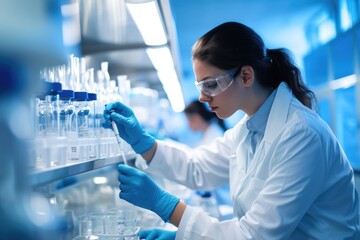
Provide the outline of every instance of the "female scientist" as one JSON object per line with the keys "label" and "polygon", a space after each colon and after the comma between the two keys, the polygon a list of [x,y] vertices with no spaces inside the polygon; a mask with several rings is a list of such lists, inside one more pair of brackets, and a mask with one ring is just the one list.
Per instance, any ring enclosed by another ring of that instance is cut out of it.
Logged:
{"label": "female scientist", "polygon": [[157,230],[143,233],[141,238],[154,239],[159,235],[164,239],[195,239],[360,239],[358,194],[355,189],[353,171],[341,147],[328,126],[312,109],[313,93],[306,88],[301,79],[300,72],[284,49],[267,49],[262,40],[252,29],[240,23],[228,22],[216,27],[201,37],[195,44],[192,51],[193,66],[196,77],[196,86],[200,93],[199,100],[207,103],[213,112],[219,117],[225,119],[240,109],[247,114],[238,124],[208,146],[203,146],[193,149],[171,143],[156,140],[142,129],[131,109],[118,102],[107,105],[104,112],[106,127],[110,127],[110,118],[117,123],[121,136],[148,162],[148,168],[144,170],[180,183],[194,189],[204,189],[215,188],[229,181],[234,213],[234,219],[219,221],[184,203],[174,196],[161,189],[143,172],[125,165],[119,165],[120,198],[156,213],[165,221],[169,221],[178,227],[177,232],[168,232]]}

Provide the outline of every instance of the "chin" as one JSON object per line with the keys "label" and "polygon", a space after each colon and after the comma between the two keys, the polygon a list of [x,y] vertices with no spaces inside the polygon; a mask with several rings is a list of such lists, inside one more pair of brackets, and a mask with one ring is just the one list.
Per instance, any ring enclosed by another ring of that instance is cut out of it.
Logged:
{"label": "chin", "polygon": [[230,113],[232,112],[217,112],[216,110],[215,114],[216,114],[218,118],[223,119],[223,120],[228,118],[231,117],[234,113],[235,112]]}
{"label": "chin", "polygon": [[215,112],[215,114],[216,114],[218,118],[223,119],[227,118],[229,116],[227,116],[223,113],[219,112]]}

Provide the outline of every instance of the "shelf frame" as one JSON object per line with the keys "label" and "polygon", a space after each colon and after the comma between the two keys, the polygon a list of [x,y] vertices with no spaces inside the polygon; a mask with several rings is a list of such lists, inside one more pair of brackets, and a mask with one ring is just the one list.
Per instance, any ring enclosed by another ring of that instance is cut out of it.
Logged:
{"label": "shelf frame", "polygon": [[[88,172],[105,167],[118,164],[123,163],[123,161],[120,155],[111,157],[103,158],[75,163],[69,164],[62,166],[54,167],[43,169],[37,169],[29,172],[29,184],[33,187],[43,186],[51,183],[71,176],[78,175],[82,173]],[[127,161],[134,161],[136,157],[136,154],[126,154]]]}

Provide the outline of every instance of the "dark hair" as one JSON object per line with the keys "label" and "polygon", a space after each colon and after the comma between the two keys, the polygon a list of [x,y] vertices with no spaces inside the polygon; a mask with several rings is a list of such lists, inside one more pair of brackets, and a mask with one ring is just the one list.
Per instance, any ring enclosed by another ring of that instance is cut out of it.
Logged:
{"label": "dark hair", "polygon": [[184,110],[185,114],[188,115],[195,114],[199,114],[203,120],[209,123],[214,119],[218,120],[217,121],[217,123],[225,132],[227,129],[227,128],[223,119],[218,118],[216,114],[212,112],[207,108],[205,104],[197,100],[193,100],[190,104],[188,104]]}
{"label": "dark hair", "polygon": [[285,48],[275,49],[267,49],[261,37],[252,29],[240,23],[234,22],[226,22],[214,28],[201,37],[194,45],[192,51],[192,58],[200,60],[215,66],[221,69],[228,70],[238,66],[248,65],[253,67],[256,78],[261,86],[267,89],[276,89],[282,81],[286,82],[291,89],[296,98],[307,107],[312,108],[313,102],[316,101],[314,93],[306,87],[302,79],[300,71],[294,63],[289,51]]}

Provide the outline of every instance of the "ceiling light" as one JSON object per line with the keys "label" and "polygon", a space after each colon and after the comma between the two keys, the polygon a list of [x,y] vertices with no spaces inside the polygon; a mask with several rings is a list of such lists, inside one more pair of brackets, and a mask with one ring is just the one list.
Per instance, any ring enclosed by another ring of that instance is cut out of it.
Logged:
{"label": "ceiling light", "polygon": [[[143,38],[146,45],[153,46],[159,46],[167,44],[167,39],[162,21],[160,16],[160,12],[156,1],[152,0],[126,0],[126,5]],[[175,112],[181,112],[185,107],[182,91],[174,66],[174,62],[168,45],[163,47],[159,47],[147,48],[146,51],[154,67],[157,71],[158,76],[161,82],[169,100],[172,108]]]}
{"label": "ceiling light", "polygon": [[170,51],[168,47],[161,47],[159,48],[150,48],[146,49],[146,51],[150,60],[157,71],[165,70],[170,68],[174,68],[174,65],[172,57]]}
{"label": "ceiling light", "polygon": [[170,51],[168,47],[161,47],[157,48],[151,48],[145,49],[152,63],[157,71],[158,76],[161,82],[171,104],[172,108],[175,112],[179,112],[183,111],[184,107],[184,102],[183,98],[182,91],[174,66],[173,60]]}
{"label": "ceiling light", "polygon": [[181,87],[178,80],[177,75],[174,69],[175,68],[170,68],[166,70],[164,69],[162,70],[157,72],[159,78],[167,95],[170,102],[172,108],[174,112],[179,112],[183,111],[185,107],[183,94],[182,93]]}
{"label": "ceiling light", "polygon": [[105,177],[94,177],[93,180],[94,184],[106,184],[107,182],[107,178]]}
{"label": "ceiling light", "polygon": [[150,1],[146,2],[142,1],[132,1],[128,0],[126,3],[127,8],[129,12],[136,24],[142,36],[145,44],[152,46],[161,45],[167,44],[167,40],[162,22],[160,17],[160,13],[156,1]]}

